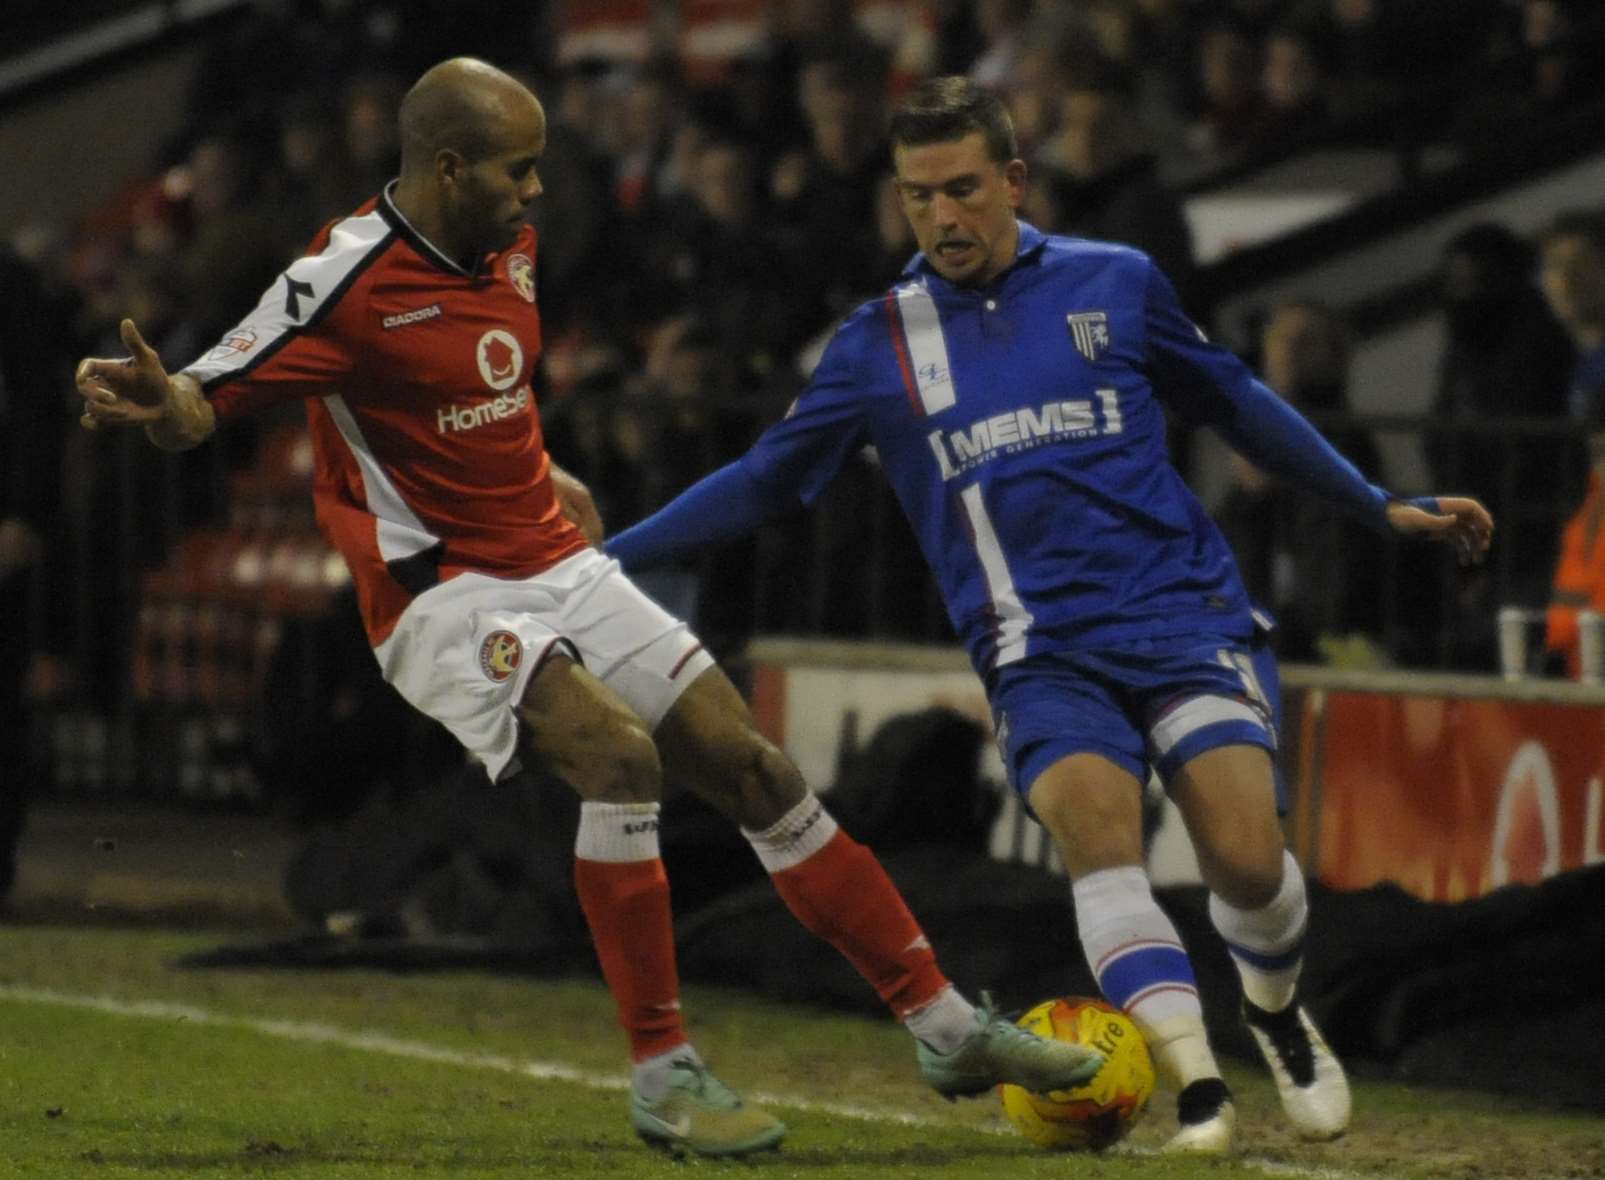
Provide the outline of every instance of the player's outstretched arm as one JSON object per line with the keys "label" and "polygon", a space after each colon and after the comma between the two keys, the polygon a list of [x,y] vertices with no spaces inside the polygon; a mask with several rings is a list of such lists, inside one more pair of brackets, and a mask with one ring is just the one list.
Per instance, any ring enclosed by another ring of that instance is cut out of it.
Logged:
{"label": "player's outstretched arm", "polygon": [[627,572],[634,572],[715,543],[748,534],[772,514],[794,501],[786,494],[755,479],[743,461],[739,459],[706,476],[649,517],[609,538],[603,549],[622,564]]}
{"label": "player's outstretched arm", "polygon": [[1494,526],[1493,517],[1479,501],[1466,497],[1442,496],[1390,501],[1385,510],[1388,524],[1395,532],[1420,534],[1454,544],[1461,565],[1480,562],[1488,551]]}
{"label": "player's outstretched arm", "polygon": [[120,336],[130,355],[124,359],[86,358],[77,367],[75,384],[85,403],[80,425],[91,430],[106,426],[142,424],[151,442],[165,450],[184,450],[199,444],[215,430],[215,414],[194,379],[183,375],[168,375],[155,351],[143,339],[130,318],[120,322]]}

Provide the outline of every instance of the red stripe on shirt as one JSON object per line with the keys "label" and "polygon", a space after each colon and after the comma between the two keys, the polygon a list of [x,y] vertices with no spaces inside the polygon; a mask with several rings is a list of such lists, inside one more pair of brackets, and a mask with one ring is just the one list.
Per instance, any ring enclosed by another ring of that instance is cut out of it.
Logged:
{"label": "red stripe on shirt", "polygon": [[891,338],[909,402],[916,415],[924,417],[925,413],[914,376],[905,338],[905,333],[895,291],[887,294],[885,298]]}

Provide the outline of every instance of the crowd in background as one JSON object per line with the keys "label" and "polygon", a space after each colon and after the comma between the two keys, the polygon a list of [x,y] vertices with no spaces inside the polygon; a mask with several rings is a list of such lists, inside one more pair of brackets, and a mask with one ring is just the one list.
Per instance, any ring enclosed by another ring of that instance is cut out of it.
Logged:
{"label": "crowd in background", "polygon": [[[915,249],[890,182],[885,127],[890,104],[922,75],[967,72],[1006,95],[1031,172],[1024,216],[1043,229],[1130,242],[1155,256],[1201,323],[1211,316],[1182,205],[1185,186],[1319,134],[1340,143],[1436,145],[1440,154],[1468,153],[1597,96],[1602,59],[1569,40],[1593,6],[1562,0],[810,0],[577,0],[548,4],[286,1],[256,5],[208,43],[160,156],[86,215],[16,226],[0,258],[1,305],[37,308],[26,324],[2,327],[0,406],[7,458],[0,576],[43,568],[50,553],[154,567],[185,528],[221,517],[228,471],[250,460],[262,423],[233,430],[206,454],[172,461],[129,442],[77,432],[68,369],[75,356],[117,354],[116,322],[131,315],[173,369],[191,360],[234,322],[322,224],[370,198],[397,171],[396,105],[413,76],[448,53],[475,53],[525,77],[545,102],[549,123],[536,220],[545,347],[538,390],[552,452],[591,483],[612,526],[633,520],[741,449],[798,389],[835,319],[894,280]],[[1605,251],[1595,222],[1579,218],[1563,263],[1497,224],[1468,229],[1445,251],[1439,294],[1449,333],[1434,410],[1446,417],[1586,417],[1601,376],[1600,307],[1576,308],[1563,269],[1605,289]],[[1462,582],[1466,641],[1382,651],[1384,603],[1377,542],[1320,506],[1280,497],[1262,474],[1237,462],[1218,515],[1240,554],[1253,592],[1283,614],[1285,655],[1339,659],[1338,642],[1359,634],[1382,660],[1489,667],[1493,603],[1486,583]],[[1561,524],[1584,491],[1566,484],[1559,440],[1509,462],[1487,438],[1426,447],[1434,486],[1543,505],[1515,535],[1532,602],[1547,598]],[[1297,299],[1267,310],[1263,335],[1245,350],[1283,396],[1316,415],[1344,410],[1352,334],[1340,309]],[[860,591],[869,476],[848,475],[839,494],[850,503],[800,547],[782,530],[770,563],[810,555],[790,585],[809,587],[813,623],[844,634],[875,631]],[[795,593],[753,605],[752,562],[723,562],[715,570],[659,574],[657,588],[723,643],[752,628],[799,629]],[[907,535],[876,523],[881,596],[927,607],[893,612],[892,632],[939,639],[941,627]],[[61,691],[60,628],[26,629],[46,658],[5,662],[39,694]],[[1334,440],[1367,474],[1381,478],[1374,439],[1351,429]],[[160,511],[129,511],[129,491],[161,485]],[[47,576],[32,593],[66,602]]]}

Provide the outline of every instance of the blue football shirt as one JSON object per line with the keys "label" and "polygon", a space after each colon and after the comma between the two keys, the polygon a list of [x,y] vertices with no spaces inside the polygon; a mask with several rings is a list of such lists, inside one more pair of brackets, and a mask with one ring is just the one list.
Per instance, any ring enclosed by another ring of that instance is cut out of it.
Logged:
{"label": "blue football shirt", "polygon": [[[794,406],[733,467],[698,487],[607,546],[631,567],[751,526],[752,517],[814,499],[853,453],[872,445],[935,575],[955,627],[979,673],[1041,652],[1099,648],[1198,633],[1247,638],[1253,627],[1250,605],[1224,538],[1169,461],[1163,407],[1214,426],[1254,461],[1381,522],[1387,493],[1369,484],[1230,352],[1209,342],[1181,310],[1172,286],[1145,254],[1120,245],[1047,235],[1021,222],[1016,262],[985,288],[955,287],[917,255],[895,287],[845,318]],[[756,510],[730,504],[737,493],[755,497]]]}

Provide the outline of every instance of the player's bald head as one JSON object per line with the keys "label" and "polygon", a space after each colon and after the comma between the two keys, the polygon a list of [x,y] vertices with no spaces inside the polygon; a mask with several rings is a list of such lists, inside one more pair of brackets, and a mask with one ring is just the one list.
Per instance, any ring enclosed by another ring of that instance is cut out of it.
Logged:
{"label": "player's bald head", "polygon": [[429,168],[437,153],[448,148],[472,162],[501,150],[508,142],[536,129],[544,140],[544,113],[536,97],[515,78],[483,61],[464,57],[449,59],[427,70],[404,96],[400,109],[403,174],[415,168]]}

